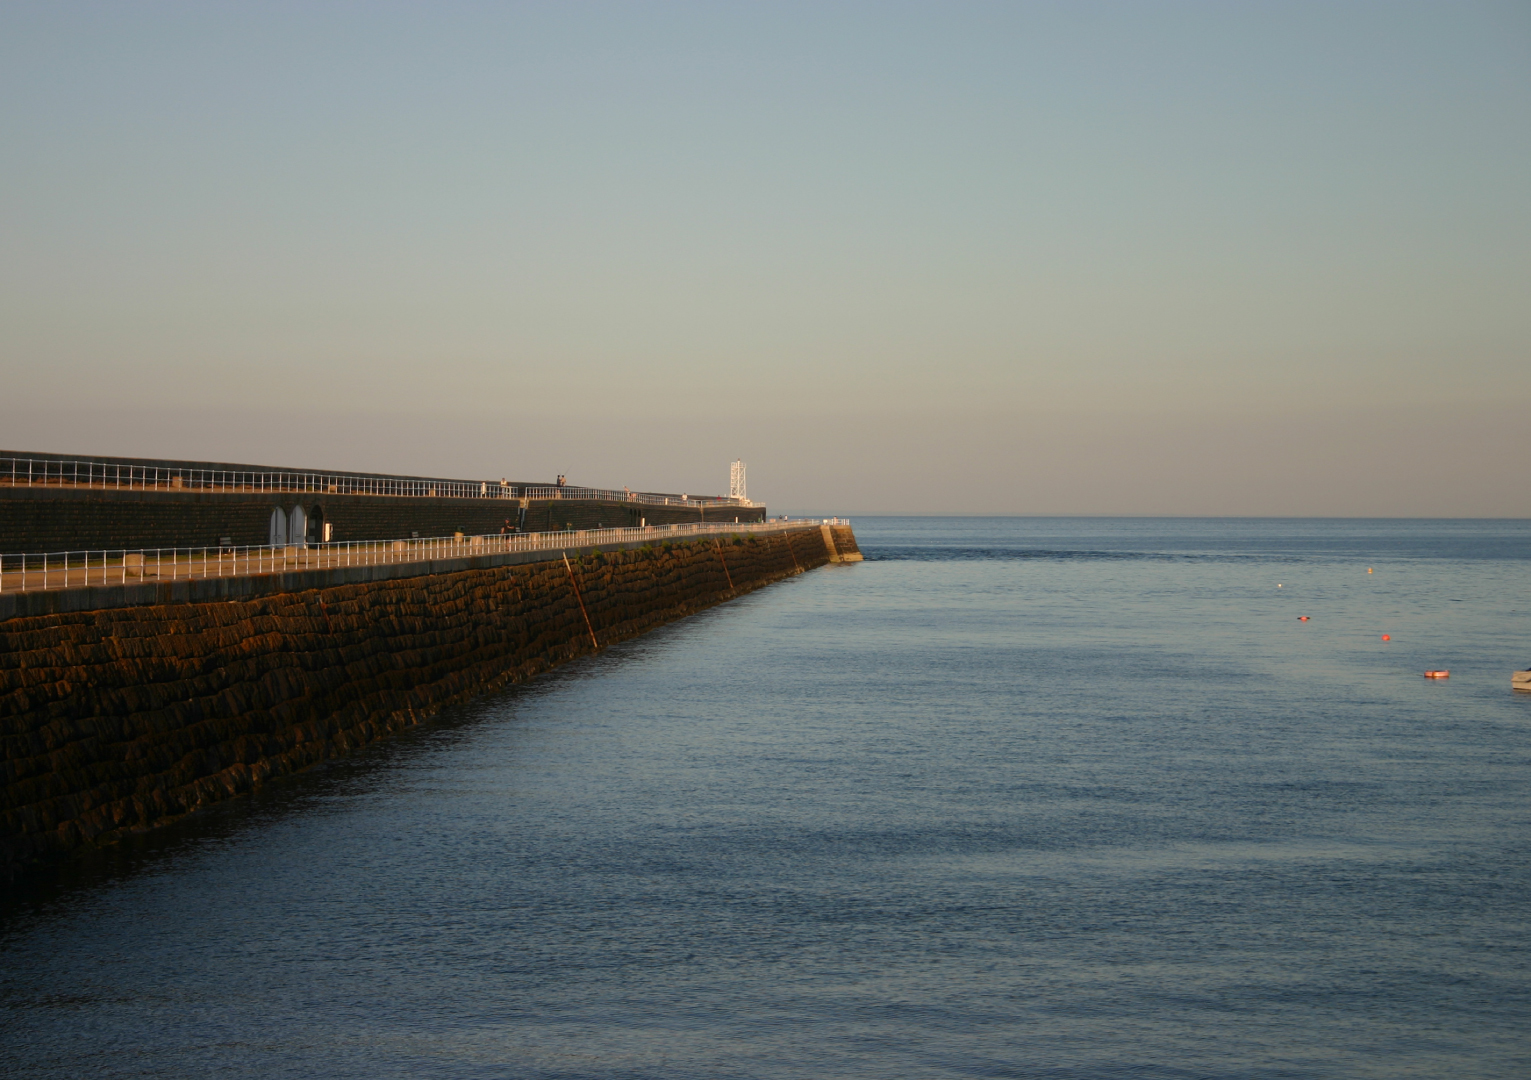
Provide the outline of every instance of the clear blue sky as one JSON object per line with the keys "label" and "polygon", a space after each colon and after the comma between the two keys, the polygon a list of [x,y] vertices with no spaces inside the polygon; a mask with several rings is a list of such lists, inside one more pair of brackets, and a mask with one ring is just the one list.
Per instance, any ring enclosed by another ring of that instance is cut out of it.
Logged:
{"label": "clear blue sky", "polygon": [[783,509],[1040,513],[1531,515],[1531,6],[1524,3],[594,4],[8,4],[0,7],[0,447],[484,476],[720,491],[733,456],[750,462],[752,493]]}

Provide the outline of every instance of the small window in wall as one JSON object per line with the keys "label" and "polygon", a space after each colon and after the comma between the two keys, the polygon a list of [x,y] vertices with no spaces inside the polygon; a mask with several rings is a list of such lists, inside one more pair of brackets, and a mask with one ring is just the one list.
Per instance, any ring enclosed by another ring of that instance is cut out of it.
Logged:
{"label": "small window in wall", "polygon": [[287,544],[287,520],[286,515],[280,506],[272,509],[270,520],[269,542],[273,547]]}
{"label": "small window in wall", "polygon": [[305,543],[307,528],[307,523],[305,511],[301,506],[293,506],[288,513],[288,543],[292,545],[301,545]]}

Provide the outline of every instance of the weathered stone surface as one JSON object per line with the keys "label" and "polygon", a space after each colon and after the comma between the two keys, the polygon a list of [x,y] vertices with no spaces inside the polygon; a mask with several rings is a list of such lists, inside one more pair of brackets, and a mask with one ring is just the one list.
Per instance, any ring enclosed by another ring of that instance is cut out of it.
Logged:
{"label": "weathered stone surface", "polygon": [[856,562],[863,561],[853,530],[848,524],[835,524],[825,523],[822,527],[822,534],[832,562]]}
{"label": "weathered stone surface", "polygon": [[[265,780],[343,755],[392,732],[418,724],[446,705],[532,676],[594,649],[568,573],[562,560],[364,582],[215,602],[147,605],[19,617],[0,622],[0,872],[13,873],[28,863],[158,825],[253,788]],[[576,579],[599,643],[609,645],[830,559],[817,529],[584,556],[575,564]]]}

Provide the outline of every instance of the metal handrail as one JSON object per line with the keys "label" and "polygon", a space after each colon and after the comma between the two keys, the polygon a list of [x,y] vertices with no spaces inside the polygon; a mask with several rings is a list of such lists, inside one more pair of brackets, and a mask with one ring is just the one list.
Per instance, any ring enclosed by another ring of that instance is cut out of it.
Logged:
{"label": "metal handrail", "polygon": [[688,507],[727,505],[752,506],[752,502],[720,496],[696,496],[550,485],[519,485],[506,482],[353,475],[328,472],[298,472],[278,470],[247,471],[116,463],[74,459],[0,458],[0,486],[75,486],[105,489],[144,490],[190,490],[232,492],[291,492],[451,498],[599,500]]}
{"label": "metal handrail", "polygon": [[553,551],[647,540],[662,541],[699,535],[748,534],[850,522],[840,519],[784,519],[745,523],[703,523],[472,536],[465,535],[403,540],[342,541],[304,545],[214,546],[0,554],[0,592],[27,592],[195,578],[247,576],[344,566],[426,562],[437,559],[531,551]]}
{"label": "metal handrail", "polygon": [[668,495],[660,493],[640,492],[629,490],[600,489],[568,486],[534,485],[521,485],[522,497],[533,500],[579,499],[639,503],[647,505],[662,505],[700,507],[724,505],[752,507],[758,505],[751,501],[735,499],[725,496]]}

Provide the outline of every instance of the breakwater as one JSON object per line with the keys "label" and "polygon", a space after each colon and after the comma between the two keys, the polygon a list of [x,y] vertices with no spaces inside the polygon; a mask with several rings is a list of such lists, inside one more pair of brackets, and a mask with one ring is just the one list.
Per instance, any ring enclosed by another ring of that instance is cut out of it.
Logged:
{"label": "breakwater", "polygon": [[475,481],[285,469],[240,464],[122,458],[94,461],[0,451],[0,552],[45,552],[280,543],[498,533],[507,522],[525,531],[558,531],[700,523],[757,522],[766,520],[766,507],[728,497],[605,490],[520,481]]}
{"label": "breakwater", "polygon": [[265,780],[345,755],[387,734],[419,724],[446,706],[512,683],[774,581],[855,554],[850,529],[812,526],[607,551],[581,550],[564,557],[465,559],[420,570],[391,566],[313,572],[301,579],[226,579],[167,601],[73,611],[63,597],[0,622],[0,867],[10,874],[34,861],[159,825],[254,788]]}
{"label": "breakwater", "polygon": [[309,542],[324,540],[323,524],[329,524],[332,539],[498,533],[507,521],[533,532],[714,522],[763,522],[765,507],[653,505],[602,499],[493,499],[315,493],[258,493],[23,487],[0,486],[0,552],[28,552],[231,544],[248,545],[270,543],[272,511],[300,507],[308,521],[319,525]]}

